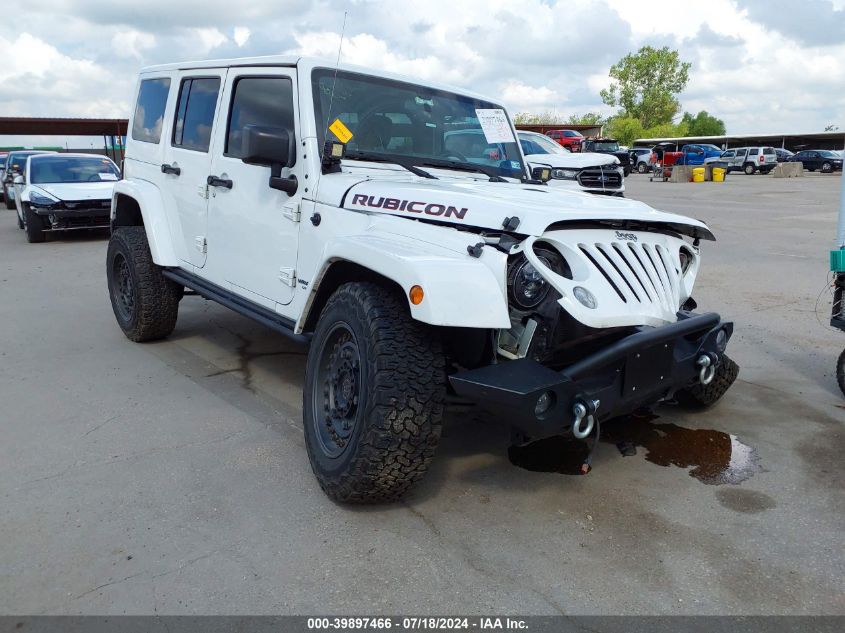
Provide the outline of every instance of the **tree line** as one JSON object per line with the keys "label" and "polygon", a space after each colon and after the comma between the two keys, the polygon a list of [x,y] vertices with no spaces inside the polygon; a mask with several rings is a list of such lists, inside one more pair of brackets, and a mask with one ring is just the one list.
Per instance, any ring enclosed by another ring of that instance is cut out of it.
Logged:
{"label": "tree line", "polygon": [[607,134],[627,146],[638,138],[698,136],[713,136],[726,134],[725,124],[722,120],[703,110],[695,114],[685,112],[679,117],[681,105],[677,97],[688,84],[691,64],[681,60],[678,52],[667,47],[658,48],[644,46],[635,53],[630,53],[609,68],[610,86],[600,92],[601,99],[607,105],[618,108],[617,112],[607,118],[596,112],[572,115],[564,119],[551,112],[538,114],[518,113],[514,118],[516,124],[604,125]]}

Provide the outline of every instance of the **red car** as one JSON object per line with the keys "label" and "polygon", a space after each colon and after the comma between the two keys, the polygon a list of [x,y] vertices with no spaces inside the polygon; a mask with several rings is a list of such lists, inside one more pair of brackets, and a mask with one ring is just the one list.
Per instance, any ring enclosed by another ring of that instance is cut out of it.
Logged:
{"label": "red car", "polygon": [[584,139],[583,135],[576,131],[565,129],[561,129],[559,130],[551,130],[545,133],[548,136],[564,147],[572,152],[579,152],[581,149],[581,145]]}

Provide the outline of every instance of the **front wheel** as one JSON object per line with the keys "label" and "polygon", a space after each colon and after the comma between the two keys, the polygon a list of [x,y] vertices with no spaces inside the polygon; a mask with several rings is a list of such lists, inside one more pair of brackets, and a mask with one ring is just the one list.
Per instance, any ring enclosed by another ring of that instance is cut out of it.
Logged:
{"label": "front wheel", "polygon": [[833,171],[832,166],[832,164],[828,162],[824,162],[821,167],[821,172],[824,173],[830,173]]}
{"label": "front wheel", "polygon": [[639,162],[637,166],[637,171],[639,174],[643,174],[647,172],[648,170],[648,165],[643,162]]}
{"label": "front wheel", "polygon": [[9,192],[8,188],[3,187],[3,193],[5,206],[9,210],[15,209],[15,204],[14,200],[10,200]]}
{"label": "front wheel", "polygon": [[737,378],[740,366],[726,355],[722,355],[721,361],[717,367],[712,381],[705,386],[699,383],[678,391],[675,396],[680,405],[692,408],[706,408],[716,403],[728,390]]}
{"label": "front wheel", "polygon": [[23,207],[24,217],[24,227],[28,243],[39,243],[44,242],[46,238],[46,234],[44,230],[44,220],[37,214],[32,211],[28,205]]}
{"label": "front wheel", "polygon": [[369,283],[345,283],[332,296],[321,313],[308,354],[303,402],[303,422],[306,446],[312,468],[323,491],[335,501],[350,503],[374,503],[398,499],[423,477],[432,459],[440,437],[446,391],[445,361],[440,343],[429,328],[411,318],[407,304],[399,293],[383,286]]}
{"label": "front wheel", "polygon": [[116,319],[127,338],[136,342],[150,341],[163,338],[169,335],[175,327],[182,287],[162,275],[162,269],[153,262],[144,227],[125,227],[115,230],[110,239],[107,252],[107,278],[110,297]]}
{"label": "front wheel", "polygon": [[843,350],[838,359],[836,368],[836,372],[837,382],[841,391],[845,396],[845,350]]}

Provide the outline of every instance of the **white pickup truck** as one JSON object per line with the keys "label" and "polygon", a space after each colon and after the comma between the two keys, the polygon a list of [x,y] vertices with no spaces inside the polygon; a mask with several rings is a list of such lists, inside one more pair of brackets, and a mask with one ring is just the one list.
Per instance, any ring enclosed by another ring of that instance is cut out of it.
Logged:
{"label": "white pickup truck", "polygon": [[[376,71],[294,57],[266,57],[171,64],[143,69],[137,83],[122,180],[115,185],[106,271],[115,318],[129,339],[140,342],[166,337],[173,331],[185,287],[309,345],[303,403],[306,446],[315,475],[326,494],[344,503],[396,500],[424,475],[440,437],[447,391],[496,410],[513,425],[517,443],[565,433],[583,439],[598,434],[600,421],[674,397],[704,406],[720,398],[736,376],[736,366],[724,354],[733,326],[713,313],[695,314],[691,290],[700,266],[699,241],[714,238],[703,222],[655,210],[635,201],[549,188],[547,167],[529,171],[507,112],[494,99]],[[451,133],[468,129],[486,140],[478,154],[445,146]],[[501,148],[494,156],[483,150],[488,143]]]}

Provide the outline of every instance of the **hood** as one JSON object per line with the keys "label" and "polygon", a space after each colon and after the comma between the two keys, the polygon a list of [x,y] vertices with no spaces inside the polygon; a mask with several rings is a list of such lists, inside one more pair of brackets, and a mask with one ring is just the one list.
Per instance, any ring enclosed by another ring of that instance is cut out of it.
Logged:
{"label": "hood", "polygon": [[595,153],[566,153],[562,154],[529,154],[524,157],[531,163],[547,165],[554,168],[582,168],[599,166],[614,165],[618,163],[614,156],[609,154]]}
{"label": "hood", "polygon": [[466,178],[431,180],[402,176],[373,178],[363,174],[342,173],[323,176],[318,189],[318,201],[331,206],[340,206],[351,210],[421,219],[458,226],[502,230],[505,218],[520,218],[515,232],[527,235],[540,236],[553,224],[564,222],[606,222],[621,227],[640,228],[651,227],[668,229],[692,237],[715,239],[704,223],[682,216],[658,211],[641,202],[628,199],[597,196],[547,186],[516,183],[494,183]]}
{"label": "hood", "polygon": [[65,183],[52,183],[34,184],[30,186],[35,190],[41,190],[62,201],[95,200],[100,200],[111,199],[115,181],[103,181],[101,182]]}

